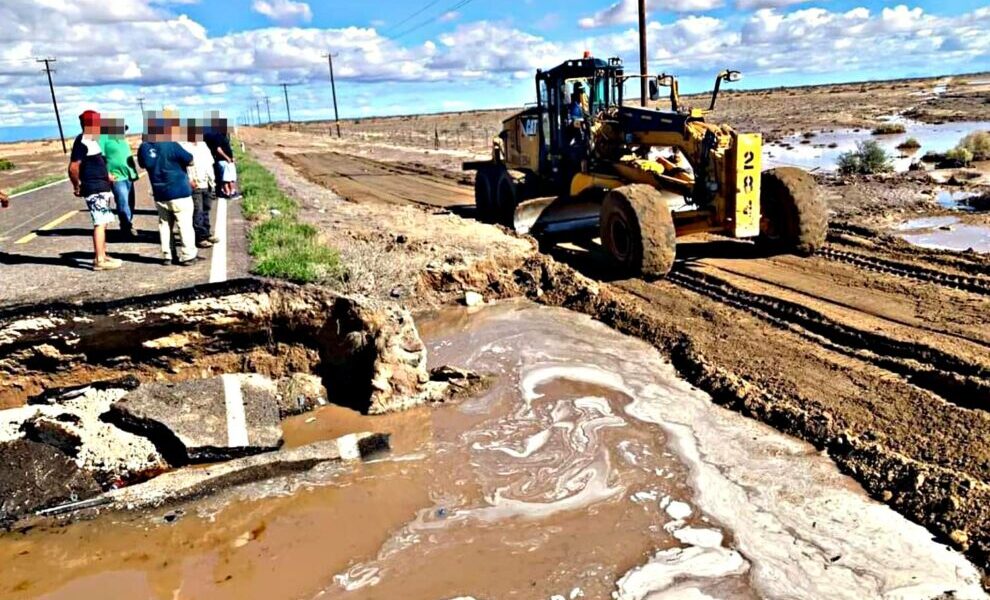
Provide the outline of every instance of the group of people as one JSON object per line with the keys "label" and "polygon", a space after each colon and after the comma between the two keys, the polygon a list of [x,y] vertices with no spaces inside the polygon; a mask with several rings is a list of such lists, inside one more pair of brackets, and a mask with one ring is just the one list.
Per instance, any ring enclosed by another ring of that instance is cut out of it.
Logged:
{"label": "group of people", "polygon": [[[157,209],[162,260],[164,264],[192,265],[201,258],[197,250],[210,247],[221,241],[211,233],[211,213],[215,197],[238,198],[236,167],[225,120],[215,114],[203,119],[181,119],[173,112],[153,112],[145,114],[144,137],[135,157],[125,136],[127,128],[122,119],[104,118],[96,111],[88,110],[79,116],[82,132],[74,141],[70,157],[69,175],[76,196],[84,198],[92,220],[94,252],[93,269],[98,271],[119,269],[123,263],[107,253],[106,228],[119,219],[121,233],[126,238],[134,238],[135,183],[139,178],[139,167],[147,172],[153,198]],[[178,240],[175,244],[173,232],[177,232]]]}

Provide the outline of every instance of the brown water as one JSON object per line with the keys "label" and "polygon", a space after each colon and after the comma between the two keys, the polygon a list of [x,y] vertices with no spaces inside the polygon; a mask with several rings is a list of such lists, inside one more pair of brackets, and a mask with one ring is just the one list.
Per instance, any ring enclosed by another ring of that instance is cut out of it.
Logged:
{"label": "brown water", "polygon": [[63,528],[0,537],[0,597],[7,598],[475,598],[930,598],[953,589],[960,598],[983,597],[975,569],[958,554],[932,542],[927,532],[873,501],[813,448],[721,408],[680,380],[653,349],[573,313],[510,302],[476,312],[451,310],[421,326],[435,364],[456,364],[495,375],[489,391],[455,405],[421,409],[389,417],[367,418],[333,407],[295,419],[286,426],[286,443],[294,446],[359,430],[392,431],[394,451],[363,464],[324,467],[308,474],[244,487],[186,507],[176,520],[165,522],[166,510],[141,515],[109,516]]}

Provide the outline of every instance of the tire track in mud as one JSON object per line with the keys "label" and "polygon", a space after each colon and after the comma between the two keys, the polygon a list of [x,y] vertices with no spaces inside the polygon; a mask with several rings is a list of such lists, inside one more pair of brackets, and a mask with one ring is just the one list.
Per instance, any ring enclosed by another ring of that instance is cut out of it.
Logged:
{"label": "tire track in mud", "polygon": [[902,262],[845,251],[829,247],[825,247],[819,250],[817,254],[826,259],[853,265],[864,270],[886,274],[921,282],[932,283],[946,287],[981,295],[990,295],[990,279],[952,274]]}
{"label": "tire track in mud", "polygon": [[[929,268],[928,265],[952,269],[958,273],[963,273],[983,279],[983,283],[990,283],[990,257],[984,255],[946,250],[931,249],[914,246],[902,241],[891,232],[848,223],[830,223],[827,240],[830,246],[843,246],[856,248],[867,252],[871,252],[899,257],[899,261],[887,258],[867,256],[887,263],[896,268],[911,271],[918,269],[934,274],[947,274],[940,270]],[[863,258],[863,253],[854,253]],[[922,264],[907,261],[918,261]]]}
{"label": "tire track in mud", "polygon": [[[753,315],[780,328],[788,330],[828,349],[869,363],[891,372],[955,405],[968,409],[990,410],[984,398],[990,397],[990,372],[984,367],[923,344],[898,340],[843,324],[817,311],[789,301],[741,290],[724,280],[688,267],[675,269],[666,279],[689,290]],[[635,289],[626,289],[635,294]]]}

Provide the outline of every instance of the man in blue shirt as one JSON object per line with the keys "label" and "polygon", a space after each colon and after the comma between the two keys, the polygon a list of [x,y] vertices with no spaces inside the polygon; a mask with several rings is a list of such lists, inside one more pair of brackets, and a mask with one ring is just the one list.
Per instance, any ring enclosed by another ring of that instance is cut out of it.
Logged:
{"label": "man in blue shirt", "polygon": [[173,226],[177,226],[179,234],[177,249],[179,265],[189,266],[199,259],[197,252],[193,222],[194,207],[192,197],[192,188],[186,170],[193,161],[193,156],[179,145],[175,140],[180,139],[179,120],[175,115],[165,115],[161,118],[149,118],[144,128],[148,133],[138,150],[138,163],[148,174],[159,218],[160,241],[163,261],[167,265],[173,262],[171,247]]}

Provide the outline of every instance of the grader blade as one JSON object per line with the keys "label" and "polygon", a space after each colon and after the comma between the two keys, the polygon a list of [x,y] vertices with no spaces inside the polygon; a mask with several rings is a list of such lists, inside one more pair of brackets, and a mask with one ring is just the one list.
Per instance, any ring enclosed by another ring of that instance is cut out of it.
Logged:
{"label": "grader blade", "polygon": [[513,223],[515,231],[520,234],[545,235],[588,230],[592,231],[597,230],[600,216],[600,203],[561,197],[545,197],[525,201],[519,204],[515,210]]}

